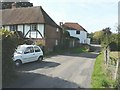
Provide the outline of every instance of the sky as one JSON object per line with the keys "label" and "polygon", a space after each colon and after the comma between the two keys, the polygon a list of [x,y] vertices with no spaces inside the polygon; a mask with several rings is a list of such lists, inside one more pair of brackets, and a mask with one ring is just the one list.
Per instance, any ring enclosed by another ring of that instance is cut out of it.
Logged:
{"label": "sky", "polygon": [[117,32],[118,16],[118,4],[119,0],[28,0],[35,6],[42,6],[42,7],[51,18],[59,25],[59,22],[64,22],[62,23],[69,22],[73,22],[78,23],[85,28],[88,32],[89,33],[97,31],[104,29],[102,28],[110,27],[112,32]]}

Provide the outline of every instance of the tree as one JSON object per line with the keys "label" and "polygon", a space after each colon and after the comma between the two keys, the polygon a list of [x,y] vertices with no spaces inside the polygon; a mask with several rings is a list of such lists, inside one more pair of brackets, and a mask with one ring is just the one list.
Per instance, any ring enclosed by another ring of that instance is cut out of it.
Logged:
{"label": "tree", "polygon": [[102,31],[96,31],[93,35],[93,39],[97,41],[98,43],[99,41],[99,45],[100,44],[104,36],[104,32]]}
{"label": "tree", "polygon": [[112,32],[110,30],[112,29],[108,27],[99,31],[96,31],[93,35],[93,39],[95,39],[98,43],[99,41],[99,44],[103,43],[108,44],[109,43],[109,39],[111,36]]}

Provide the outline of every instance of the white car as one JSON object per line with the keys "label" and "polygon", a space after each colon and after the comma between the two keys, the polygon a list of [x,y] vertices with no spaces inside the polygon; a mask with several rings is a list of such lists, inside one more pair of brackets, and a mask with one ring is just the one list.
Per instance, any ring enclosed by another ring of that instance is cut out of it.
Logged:
{"label": "white car", "polygon": [[15,62],[16,66],[20,66],[21,64],[35,61],[39,60],[42,61],[43,59],[43,52],[39,46],[35,45],[19,45],[14,53],[13,61]]}

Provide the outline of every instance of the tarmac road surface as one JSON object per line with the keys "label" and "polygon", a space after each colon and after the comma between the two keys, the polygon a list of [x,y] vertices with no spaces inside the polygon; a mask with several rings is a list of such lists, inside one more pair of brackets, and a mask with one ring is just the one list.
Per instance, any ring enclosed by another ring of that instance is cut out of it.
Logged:
{"label": "tarmac road surface", "polygon": [[53,56],[46,58],[41,62],[34,62],[22,65],[18,70],[20,72],[18,73],[20,77],[10,85],[8,85],[8,88],[90,88],[91,78],[94,66],[96,55],[97,57],[98,53],[83,53],[79,54],[66,54]]}

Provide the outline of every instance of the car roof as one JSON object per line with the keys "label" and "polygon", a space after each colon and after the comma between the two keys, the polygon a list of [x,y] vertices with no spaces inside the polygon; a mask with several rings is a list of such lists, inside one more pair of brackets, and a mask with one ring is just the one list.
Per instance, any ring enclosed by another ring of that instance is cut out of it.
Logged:
{"label": "car roof", "polygon": [[31,47],[36,46],[38,45],[29,45],[23,44],[25,45],[20,45],[18,46],[27,47]]}

